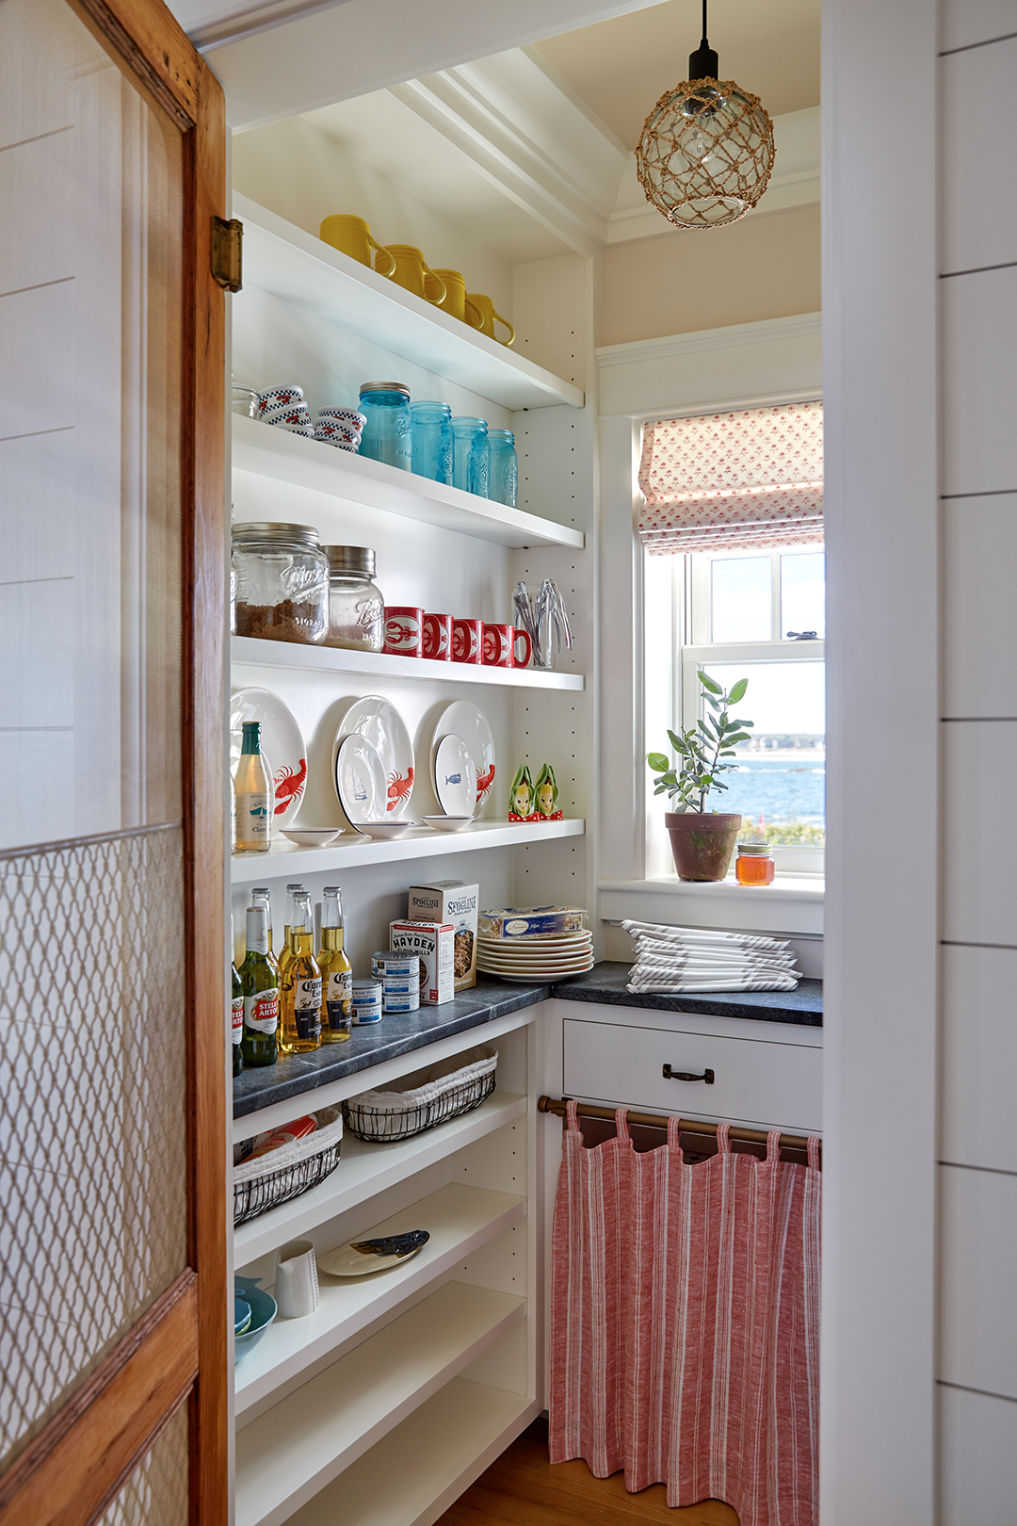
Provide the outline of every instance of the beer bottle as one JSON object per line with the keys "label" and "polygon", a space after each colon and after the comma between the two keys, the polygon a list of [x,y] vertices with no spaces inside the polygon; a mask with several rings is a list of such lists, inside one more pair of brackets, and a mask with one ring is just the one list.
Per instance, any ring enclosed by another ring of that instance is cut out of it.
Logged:
{"label": "beer bottle", "polygon": [[234,943],[234,922],[231,914],[230,927],[231,982],[232,993],[231,1002],[231,1028],[230,1037],[232,1052],[232,1073],[235,1078],[243,1069],[242,1053],[242,1043],[244,1027],[244,1005],[243,988],[239,972],[235,964]]}
{"label": "beer bottle", "polygon": [[280,974],[280,1049],[283,1054],[308,1052],[321,1046],[321,973],[312,953],[313,923],[310,893],[296,889],[293,893],[293,908],[287,943],[288,958]]}
{"label": "beer bottle", "polygon": [[242,1046],[242,1058],[245,1067],[267,1066],[276,1063],[278,1049],[277,1031],[279,1024],[279,972],[274,958],[268,949],[267,916],[263,906],[247,908],[246,917],[246,954],[240,973],[244,1002],[244,1024]]}
{"label": "beer bottle", "polygon": [[326,1044],[350,1039],[352,1016],[352,966],[344,948],[344,926],[340,887],[326,887],[323,891],[321,926],[321,945],[317,958],[322,978],[322,996],[321,1017],[322,1039]]}
{"label": "beer bottle", "polygon": [[273,941],[273,926],[271,906],[271,896],[269,886],[256,886],[251,889],[250,906],[264,905],[267,913],[268,948],[270,953],[274,952]]}

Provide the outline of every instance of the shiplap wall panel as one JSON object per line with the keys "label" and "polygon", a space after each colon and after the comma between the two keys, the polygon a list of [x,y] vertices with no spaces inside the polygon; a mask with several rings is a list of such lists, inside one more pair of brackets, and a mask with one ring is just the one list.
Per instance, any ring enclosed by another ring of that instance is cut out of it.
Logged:
{"label": "shiplap wall panel", "polygon": [[[1014,261],[1017,248],[1017,98],[1017,40],[1017,35],[993,46],[966,50],[940,60],[942,133],[940,138],[942,175],[940,265],[942,272],[968,271]],[[1014,5],[1014,27],[1017,32],[1017,9]]]}
{"label": "shiplap wall panel", "polygon": [[[940,1341],[938,1373],[940,1380],[1017,1399],[1017,1320],[1013,1318],[1014,1291],[1017,1286],[1017,1175],[944,1165],[940,1170]],[[974,1500],[971,1519],[981,1519]]]}
{"label": "shiplap wall panel", "polygon": [[973,46],[1017,33],[1017,0],[940,0],[940,50],[945,51]]}
{"label": "shiplap wall panel", "polygon": [[[951,942],[1017,946],[1017,904],[1010,867],[1017,854],[1017,814],[1012,809],[1008,781],[1017,780],[1017,720],[944,723],[942,769],[942,937]],[[991,824],[985,809],[992,805]]]}
{"label": "shiplap wall panel", "polygon": [[4,357],[5,386],[0,391],[0,440],[17,435],[26,435],[75,422],[75,386],[88,383],[86,376],[78,377],[73,339],[76,329],[75,281],[64,281],[59,284],[15,293],[0,298],[0,352]]}
{"label": "shiplap wall panel", "polygon": [[5,677],[17,677],[14,683],[5,682],[0,725],[5,730],[34,727],[66,726],[72,723],[74,700],[73,683],[76,630],[76,599],[61,600],[61,592],[71,585],[55,581],[0,583],[0,630],[19,635],[16,675],[4,663]]}
{"label": "shiplap wall panel", "polygon": [[1017,1403],[1009,1400],[941,1386],[938,1391],[940,1492],[939,1505],[939,1526],[1014,1526],[1017,1509]]}
{"label": "shiplap wall panel", "polygon": [[0,205],[4,210],[0,228],[0,294],[69,277],[74,275],[75,250],[67,235],[68,206],[72,206],[80,185],[75,180],[75,156],[79,150],[73,128],[0,151]]}
{"label": "shiplap wall panel", "polygon": [[3,797],[0,803],[0,848],[60,840],[74,835],[77,822],[74,781],[75,755],[73,730],[61,731],[0,731],[0,775],[3,779]]}
{"label": "shiplap wall panel", "polygon": [[1014,1079],[1017,1075],[1017,1011],[1013,997],[1017,987],[1017,950],[947,946],[942,951],[942,1018],[940,1060],[941,1113],[940,1134],[940,1159],[951,1163],[1017,1172],[1017,1131],[1014,1127]]}
{"label": "shiplap wall panel", "polygon": [[942,652],[943,714],[949,717],[1017,716],[1017,601],[1013,596],[1013,576],[1017,561],[1017,492],[1009,494],[946,500],[942,506]]}
{"label": "shiplap wall panel", "polygon": [[1017,352],[1017,265],[1006,268],[950,277],[940,283],[941,321],[941,368],[945,389],[941,437],[942,461],[941,492],[946,495],[1017,491],[1017,388],[1014,384],[1014,357]]}

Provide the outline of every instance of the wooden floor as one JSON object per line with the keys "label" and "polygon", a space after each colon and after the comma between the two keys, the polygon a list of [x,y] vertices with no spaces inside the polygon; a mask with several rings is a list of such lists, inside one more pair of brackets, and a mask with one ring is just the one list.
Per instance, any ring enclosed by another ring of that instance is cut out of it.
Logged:
{"label": "wooden floor", "polygon": [[667,1523],[671,1526],[739,1526],[735,1511],[716,1500],[681,1509],[668,1509],[664,1485],[655,1485],[638,1494],[627,1494],[621,1474],[602,1480],[595,1478],[583,1462],[577,1461],[551,1466],[548,1461],[546,1421],[535,1422],[440,1519],[438,1526],[552,1526],[638,1526],[642,1523]]}

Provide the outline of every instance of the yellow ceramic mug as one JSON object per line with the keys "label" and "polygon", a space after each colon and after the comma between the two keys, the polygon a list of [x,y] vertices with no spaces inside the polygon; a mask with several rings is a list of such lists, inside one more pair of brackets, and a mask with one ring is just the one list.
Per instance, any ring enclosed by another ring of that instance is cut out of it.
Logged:
{"label": "yellow ceramic mug", "polygon": [[443,310],[463,322],[479,328],[482,320],[480,312],[467,297],[465,278],[462,273],[456,270],[436,268],[434,272],[446,286],[446,298],[443,306]]}
{"label": "yellow ceramic mug", "polygon": [[468,308],[472,307],[473,313],[468,312],[467,321],[475,328],[492,338],[496,338],[494,327],[496,321],[502,324],[508,331],[508,338],[498,341],[510,347],[514,342],[515,332],[513,325],[506,319],[496,312],[491,297],[481,294],[469,293],[466,299]]}
{"label": "yellow ceramic mug", "polygon": [[427,264],[420,250],[413,246],[393,245],[386,247],[385,251],[394,261],[394,269],[390,278],[409,291],[428,300],[438,307],[446,301],[446,285]]}
{"label": "yellow ceramic mug", "polygon": [[372,236],[367,221],[357,216],[346,214],[335,214],[323,220],[320,227],[320,239],[370,268],[372,260],[371,249],[377,251],[380,258],[376,267],[380,274],[391,276],[395,269],[395,261]]}

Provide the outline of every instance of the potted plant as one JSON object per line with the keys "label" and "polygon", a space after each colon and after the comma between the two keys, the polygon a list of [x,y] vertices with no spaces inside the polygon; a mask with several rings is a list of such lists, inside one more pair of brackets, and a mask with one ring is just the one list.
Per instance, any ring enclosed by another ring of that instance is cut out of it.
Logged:
{"label": "potted plant", "polygon": [[750,739],[748,731],[753,722],[733,718],[729,711],[743,699],[749,679],[741,678],[727,691],[700,668],[698,678],[708,713],[695,727],[680,733],[668,729],[668,736],[677,758],[676,763],[660,752],[648,753],[647,763],[656,776],[654,794],[667,794],[674,809],[664,814],[676,870],[682,881],[718,881],[725,877],[742,822],[742,815],[705,810],[707,798],[712,791],[727,791],[719,775],[737,766],[733,760],[737,745]]}

